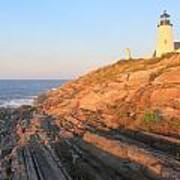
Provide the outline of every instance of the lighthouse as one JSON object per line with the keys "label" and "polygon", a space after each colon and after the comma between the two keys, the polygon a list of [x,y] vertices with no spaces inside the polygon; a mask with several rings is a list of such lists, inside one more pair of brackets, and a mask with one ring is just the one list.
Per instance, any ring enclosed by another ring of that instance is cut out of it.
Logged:
{"label": "lighthouse", "polygon": [[173,29],[173,24],[172,26],[170,19],[170,15],[166,12],[168,11],[164,11],[162,15],[160,17],[160,21],[158,25],[158,33],[157,42],[156,53],[156,57],[160,57],[164,54],[172,52],[174,52],[175,48],[174,44]]}

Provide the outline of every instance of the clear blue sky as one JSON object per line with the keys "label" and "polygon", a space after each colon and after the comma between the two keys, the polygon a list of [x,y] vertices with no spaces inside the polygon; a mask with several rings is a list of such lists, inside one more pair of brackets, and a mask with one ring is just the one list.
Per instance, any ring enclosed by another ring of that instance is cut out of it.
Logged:
{"label": "clear blue sky", "polygon": [[97,67],[114,62],[118,59],[124,56],[124,49],[127,47],[131,48],[134,56],[142,56],[151,54],[155,46],[156,34],[156,27],[159,15],[166,8],[172,16],[172,20],[175,27],[175,36],[180,39],[180,0],[91,0],[87,1],[83,0],[0,0],[0,79],[5,78],[73,78],[79,75]]}

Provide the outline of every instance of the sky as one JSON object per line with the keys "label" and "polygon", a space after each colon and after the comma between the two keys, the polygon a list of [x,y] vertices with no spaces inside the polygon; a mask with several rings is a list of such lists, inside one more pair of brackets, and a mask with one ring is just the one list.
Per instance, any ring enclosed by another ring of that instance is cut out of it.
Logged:
{"label": "sky", "polygon": [[75,78],[80,75],[104,65],[111,64],[124,57],[125,52],[125,48],[130,48],[132,52],[133,57],[137,57],[148,56],[152,54],[155,48],[157,24],[159,16],[165,8],[171,14],[171,18],[174,25],[174,31],[176,39],[180,39],[180,1],[178,0],[96,0],[28,0],[0,0],[0,79],[70,79]]}

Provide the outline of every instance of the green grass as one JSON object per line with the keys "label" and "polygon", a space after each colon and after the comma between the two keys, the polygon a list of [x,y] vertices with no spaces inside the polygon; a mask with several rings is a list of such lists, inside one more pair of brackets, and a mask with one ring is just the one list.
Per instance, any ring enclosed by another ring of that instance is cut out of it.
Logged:
{"label": "green grass", "polygon": [[144,117],[144,121],[147,122],[159,122],[161,119],[160,113],[157,111],[148,111],[150,112],[145,112]]}

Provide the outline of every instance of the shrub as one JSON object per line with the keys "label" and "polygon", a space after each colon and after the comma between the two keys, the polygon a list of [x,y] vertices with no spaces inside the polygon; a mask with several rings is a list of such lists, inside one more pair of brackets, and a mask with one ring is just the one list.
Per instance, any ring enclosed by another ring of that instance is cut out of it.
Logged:
{"label": "shrub", "polygon": [[147,122],[158,122],[162,119],[161,118],[159,111],[151,111],[149,112],[145,112],[144,117],[144,121]]}

